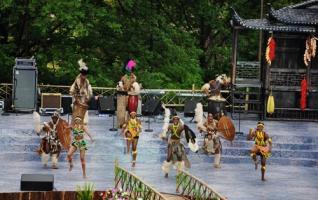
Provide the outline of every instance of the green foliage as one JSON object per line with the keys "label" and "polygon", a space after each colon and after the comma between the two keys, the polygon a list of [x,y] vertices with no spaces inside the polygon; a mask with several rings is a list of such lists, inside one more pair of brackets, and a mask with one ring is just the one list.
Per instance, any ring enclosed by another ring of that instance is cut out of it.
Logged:
{"label": "green foliage", "polygon": [[94,196],[94,184],[90,183],[86,183],[82,186],[84,187],[78,186],[77,187],[77,200],[92,200]]}
{"label": "green foliage", "polygon": [[[260,1],[252,0],[220,1],[212,0],[188,1],[174,0],[150,0],[58,0],[40,0],[24,1],[2,0],[0,4],[0,61],[2,69],[0,76],[0,82],[12,82],[12,69],[15,57],[28,57],[35,56],[38,65],[39,77],[39,83],[71,85],[78,72],[77,60],[81,58],[88,64],[90,71],[89,80],[95,86],[114,87],[123,74],[122,69],[129,58],[137,59],[137,78],[145,88],[181,88],[190,89],[192,84],[200,85],[220,73],[230,73],[231,47],[230,6],[235,7],[244,18],[259,18],[260,6]],[[257,32],[240,33],[239,48],[239,60],[257,60],[258,44],[258,36]],[[300,2],[300,0],[285,0],[273,1],[273,7],[278,8],[294,3]]]}

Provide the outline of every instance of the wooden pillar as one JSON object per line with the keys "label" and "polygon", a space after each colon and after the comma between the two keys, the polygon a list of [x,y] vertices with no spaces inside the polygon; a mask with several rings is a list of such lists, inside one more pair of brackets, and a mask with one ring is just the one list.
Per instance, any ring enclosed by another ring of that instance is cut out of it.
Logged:
{"label": "wooden pillar", "polygon": [[232,43],[232,61],[231,78],[231,83],[234,85],[235,84],[236,74],[237,55],[238,39],[238,29],[234,27],[233,26]]}
{"label": "wooden pillar", "polygon": [[311,88],[311,78],[310,73],[312,66],[312,61],[310,61],[306,69],[306,77],[308,89],[310,92]]}

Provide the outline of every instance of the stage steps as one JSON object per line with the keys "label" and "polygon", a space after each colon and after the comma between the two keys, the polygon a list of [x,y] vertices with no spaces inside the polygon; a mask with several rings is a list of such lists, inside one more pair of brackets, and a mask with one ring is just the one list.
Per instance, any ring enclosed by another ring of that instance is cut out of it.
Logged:
{"label": "stage steps", "polygon": [[[58,170],[49,169],[43,169],[40,159],[36,152],[40,139],[33,131],[31,114],[11,114],[7,116],[0,116],[0,177],[0,190],[19,191],[20,173],[32,173],[55,174],[55,187],[59,190],[76,190],[76,186],[85,182],[94,182],[96,189],[101,190],[114,187],[114,160],[118,158],[120,165],[135,173],[148,183],[161,192],[175,193],[175,170],[171,171],[168,178],[164,178],[161,168],[161,164],[166,158],[166,150],[167,144],[158,138],[162,125],[162,121],[157,119],[156,122],[151,121],[151,127],[155,132],[143,132],[138,143],[138,153],[137,164],[135,168],[131,168],[131,156],[124,153],[124,142],[118,133],[109,131],[112,125],[112,118],[107,116],[99,117],[95,115],[90,115],[89,128],[96,142],[90,145],[87,154],[87,166],[88,180],[82,180],[81,169],[78,152],[74,157],[74,170],[69,173],[66,159],[66,152],[62,151]],[[275,190],[279,199],[288,199],[279,192],[284,190],[283,185],[293,187],[297,182],[301,183],[307,194],[318,196],[315,185],[318,185],[318,179],[314,174],[318,174],[318,128],[315,123],[307,122],[277,122],[265,121],[265,128],[273,139],[273,155],[268,161],[268,175],[269,183],[264,188],[260,187],[260,171],[254,171],[249,152],[253,142],[245,140],[250,127],[255,128],[257,121],[241,120],[241,131],[245,135],[237,135],[232,143],[226,141],[222,142],[223,149],[221,162],[222,169],[213,169],[214,157],[199,153],[190,152],[187,147],[188,157],[192,166],[189,172],[210,184],[217,191],[230,199],[262,199],[258,195],[263,194],[263,190]],[[297,193],[297,190],[287,190],[290,194],[296,197],[290,199],[302,199],[301,193]],[[203,137],[198,134],[198,142],[202,145]],[[194,131],[196,123],[187,123]],[[239,194],[231,188],[240,186]],[[143,126],[147,129],[147,124],[143,122]],[[185,123],[191,118],[184,118]],[[288,183],[282,182],[282,180],[290,181]],[[291,179],[289,175],[296,175]],[[251,190],[256,191],[250,195]],[[239,121],[235,121],[236,127]],[[43,121],[49,117],[44,117]]]}

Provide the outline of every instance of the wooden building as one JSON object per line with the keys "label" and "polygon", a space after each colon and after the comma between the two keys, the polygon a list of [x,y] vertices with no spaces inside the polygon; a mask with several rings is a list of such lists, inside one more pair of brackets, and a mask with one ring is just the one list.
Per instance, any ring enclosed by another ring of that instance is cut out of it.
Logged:
{"label": "wooden building", "polygon": [[[265,18],[261,19],[244,19],[233,9],[231,25],[233,29],[232,73],[232,81],[236,86],[236,91],[233,96],[233,112],[258,113],[261,118],[271,119],[304,120],[318,120],[318,55],[311,59],[307,67],[304,61],[304,55],[306,47],[306,41],[309,37],[315,39],[318,45],[318,0],[311,0],[297,4],[278,9],[274,9],[269,5],[268,12]],[[239,34],[243,34],[246,29],[263,31],[262,62],[241,62],[237,61],[238,39]],[[268,39],[272,36],[276,42],[275,53],[275,57],[270,64],[266,61],[265,56]],[[301,109],[300,102],[301,81],[305,78],[307,82],[307,104],[305,109]],[[271,90],[275,100],[275,110],[273,114],[266,113],[267,100]]]}

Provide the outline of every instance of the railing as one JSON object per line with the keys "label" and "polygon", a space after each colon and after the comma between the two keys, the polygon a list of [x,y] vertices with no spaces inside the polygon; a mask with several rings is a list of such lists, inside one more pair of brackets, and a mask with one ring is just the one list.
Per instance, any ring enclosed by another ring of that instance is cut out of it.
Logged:
{"label": "railing", "polygon": [[0,83],[0,99],[4,99],[9,98],[12,94],[12,84],[2,83]]}
{"label": "railing", "polygon": [[182,196],[189,197],[192,199],[196,199],[215,200],[223,200],[227,199],[214,190],[201,180],[195,177],[189,173],[185,171],[182,170],[178,172],[176,180],[177,187],[177,191],[181,193]]}
{"label": "railing", "polygon": [[[142,89],[141,92],[141,96],[144,102],[145,101],[150,98],[155,98],[160,100],[164,104],[168,107],[180,107],[184,106],[186,100],[191,99],[196,99],[205,104],[207,100],[206,95],[203,94],[201,90],[193,90],[171,89]],[[52,85],[37,85],[41,93],[60,93],[65,95],[69,94],[70,86]],[[98,96],[99,95],[106,96],[115,94],[116,90],[115,88],[105,87],[92,87],[94,95]],[[4,83],[0,83],[0,99],[4,99],[9,98],[12,94],[12,84]],[[231,96],[228,90],[222,90],[222,95],[227,101],[225,106],[229,107],[231,103]]]}
{"label": "railing", "polygon": [[138,177],[134,174],[124,169],[119,166],[117,160],[115,163],[115,186],[116,188],[120,188],[124,191],[125,191],[129,192],[130,198],[131,199],[135,199],[140,198],[146,200],[167,200],[162,194],[150,186],[145,183]]}

